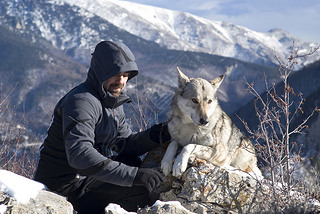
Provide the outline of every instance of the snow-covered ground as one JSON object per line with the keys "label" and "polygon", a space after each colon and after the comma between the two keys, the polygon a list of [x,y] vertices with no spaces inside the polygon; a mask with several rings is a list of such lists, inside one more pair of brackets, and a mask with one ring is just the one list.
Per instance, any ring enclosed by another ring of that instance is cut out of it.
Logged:
{"label": "snow-covered ground", "polygon": [[[35,198],[38,195],[39,191],[45,189],[45,185],[36,181],[27,178],[6,170],[0,170],[0,191],[4,192],[11,196],[12,197],[18,202],[16,203],[28,203],[28,202],[31,198]],[[4,205],[0,205],[0,214],[3,214],[6,210],[6,206]]]}

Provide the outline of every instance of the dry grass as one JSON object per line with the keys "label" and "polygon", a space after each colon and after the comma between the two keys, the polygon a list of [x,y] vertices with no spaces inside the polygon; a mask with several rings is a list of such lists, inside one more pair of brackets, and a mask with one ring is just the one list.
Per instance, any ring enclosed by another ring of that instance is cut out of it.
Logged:
{"label": "dry grass", "polygon": [[38,144],[33,144],[36,146],[30,146],[29,141],[29,136],[25,134],[27,130],[26,128],[29,120],[23,117],[18,120],[19,122],[15,122],[17,118],[15,118],[15,106],[11,106],[9,101],[9,97],[12,93],[16,87],[15,85],[10,92],[4,96],[2,96],[2,88],[0,88],[0,155],[0,168],[10,171],[29,178],[32,178],[35,170],[36,164],[37,150]]}

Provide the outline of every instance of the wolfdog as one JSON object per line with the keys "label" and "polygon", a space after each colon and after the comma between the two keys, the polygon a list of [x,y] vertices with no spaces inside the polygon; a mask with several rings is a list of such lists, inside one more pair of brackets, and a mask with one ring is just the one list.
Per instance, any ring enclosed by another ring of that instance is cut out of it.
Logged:
{"label": "wolfdog", "polygon": [[[250,140],[243,135],[230,118],[221,108],[218,102],[217,95],[217,90],[224,78],[224,74],[210,81],[200,78],[189,78],[178,69],[178,89],[172,100],[171,107],[168,113],[169,122],[168,127],[172,139],[161,162],[161,168],[164,174],[169,175],[172,169],[172,176],[179,177],[186,170],[188,163],[189,157],[196,157],[207,161],[217,166],[224,168],[235,168],[249,173],[253,173],[258,177],[262,176],[261,172],[257,165],[257,159],[254,148]],[[173,164],[173,162],[180,145],[183,147],[180,154],[176,158]]]}

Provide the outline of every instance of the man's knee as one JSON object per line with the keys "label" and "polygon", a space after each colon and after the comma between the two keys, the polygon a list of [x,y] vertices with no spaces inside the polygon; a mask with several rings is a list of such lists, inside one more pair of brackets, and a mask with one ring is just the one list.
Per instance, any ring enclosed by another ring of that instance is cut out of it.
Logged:
{"label": "man's knee", "polygon": [[84,213],[103,213],[106,206],[110,203],[114,203],[120,205],[124,210],[136,212],[138,208],[141,208],[154,203],[154,200],[151,200],[148,190],[144,186],[123,187],[106,183],[100,185],[93,188],[86,188],[86,193],[79,198],[69,198],[69,200],[73,205],[75,209],[79,214]]}

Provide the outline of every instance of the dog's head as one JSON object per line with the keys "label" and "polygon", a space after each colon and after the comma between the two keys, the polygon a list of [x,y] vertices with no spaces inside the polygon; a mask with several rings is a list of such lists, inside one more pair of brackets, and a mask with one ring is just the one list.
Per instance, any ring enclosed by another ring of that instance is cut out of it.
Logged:
{"label": "dog's head", "polygon": [[218,102],[216,94],[219,87],[224,78],[224,74],[210,81],[200,78],[190,78],[181,72],[177,67],[178,73],[178,106],[185,116],[190,118],[195,124],[203,126],[208,124],[210,116],[213,114],[218,104]]}

